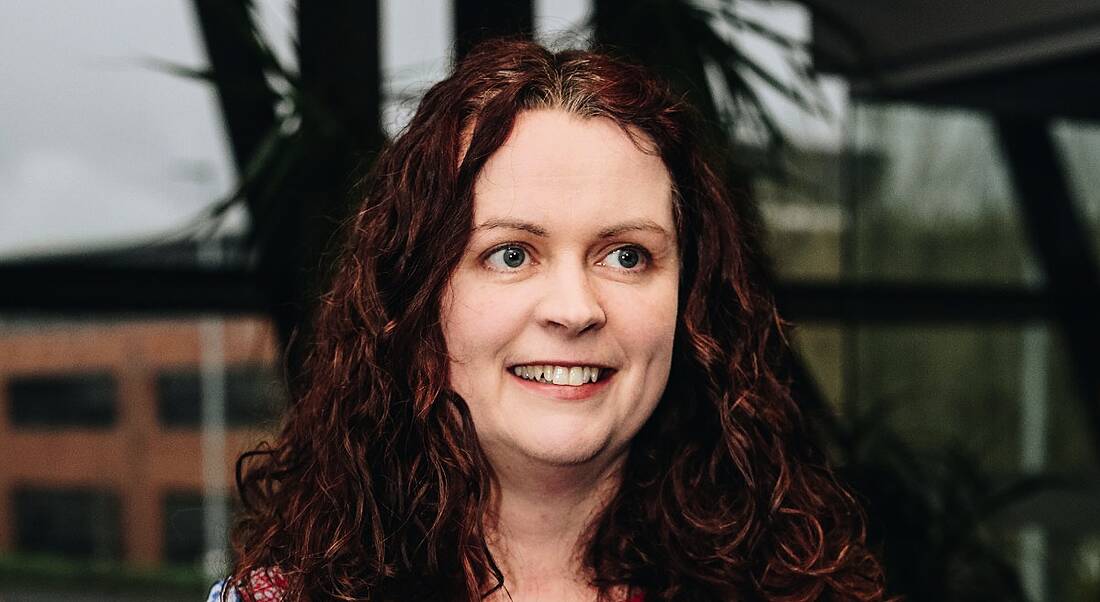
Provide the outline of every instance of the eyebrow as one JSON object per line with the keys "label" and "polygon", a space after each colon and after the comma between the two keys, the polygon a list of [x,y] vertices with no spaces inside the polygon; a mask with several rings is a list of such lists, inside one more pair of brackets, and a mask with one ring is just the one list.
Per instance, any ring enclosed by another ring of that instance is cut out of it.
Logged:
{"label": "eyebrow", "polygon": [[[630,231],[648,231],[670,238],[669,232],[654,221],[647,219],[640,219],[623,222],[598,231],[598,238],[611,238]],[[502,219],[489,219],[479,225],[474,229],[480,231],[500,228],[524,231],[540,237],[547,237],[548,233],[546,229],[533,223],[516,220]]]}
{"label": "eyebrow", "polygon": [[547,231],[543,228],[532,223],[515,220],[503,219],[490,219],[482,223],[474,229],[478,231],[496,229],[508,229],[525,231],[537,236],[544,237],[548,236]]}

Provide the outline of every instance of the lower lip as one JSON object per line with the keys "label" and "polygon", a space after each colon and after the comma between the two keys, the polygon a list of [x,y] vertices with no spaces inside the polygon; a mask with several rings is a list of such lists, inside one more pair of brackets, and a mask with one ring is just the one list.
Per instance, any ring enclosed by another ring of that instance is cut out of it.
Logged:
{"label": "lower lip", "polygon": [[523,387],[542,396],[563,400],[582,400],[592,397],[604,389],[615,374],[614,370],[610,371],[596,382],[574,386],[568,385],[558,385],[530,380],[517,376],[510,369],[506,372]]}

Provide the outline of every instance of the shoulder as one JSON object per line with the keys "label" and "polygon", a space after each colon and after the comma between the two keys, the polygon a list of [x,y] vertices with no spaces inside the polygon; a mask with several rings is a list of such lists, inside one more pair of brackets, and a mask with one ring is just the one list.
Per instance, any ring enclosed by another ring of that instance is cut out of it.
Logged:
{"label": "shoulder", "polygon": [[[213,585],[208,595],[207,602],[222,602],[222,593],[225,588],[226,580],[220,580]],[[228,602],[241,602],[235,590],[231,588],[225,599]]]}
{"label": "shoulder", "polygon": [[250,574],[249,583],[250,595],[245,595],[241,593],[234,587],[228,585],[226,580],[221,580],[214,584],[209,593],[207,602],[222,602],[223,590],[229,589],[225,594],[225,602],[281,602],[287,586],[287,581],[283,574],[277,570],[255,570]]}

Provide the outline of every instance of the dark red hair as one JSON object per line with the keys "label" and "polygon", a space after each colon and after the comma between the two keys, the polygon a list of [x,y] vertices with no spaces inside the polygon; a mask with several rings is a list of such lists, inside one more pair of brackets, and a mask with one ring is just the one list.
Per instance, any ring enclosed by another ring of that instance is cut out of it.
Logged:
{"label": "dark red hair", "polygon": [[631,444],[620,489],[590,528],[584,560],[593,584],[606,593],[618,585],[644,590],[649,600],[879,600],[884,582],[879,564],[866,548],[860,507],[834,477],[788,389],[770,366],[783,328],[769,292],[761,288],[754,231],[704,156],[694,112],[645,70],[599,53],[575,50],[553,53],[529,41],[494,41],[475,48],[450,77],[430,88],[408,127],[379,156],[361,189],[362,203],[350,223],[330,292],[322,298],[300,388],[276,443],[244,456],[237,475],[245,510],[232,539],[239,560],[230,582],[246,590],[255,571],[274,569],[286,580],[290,600],[479,600],[504,579],[487,548],[482,519],[490,509],[492,474],[463,400],[447,388],[447,355],[440,323],[441,296],[471,234],[474,181],[488,158],[503,144],[520,112],[546,108],[613,120],[631,134],[649,138],[674,181],[682,264],[676,346],[669,383],[659,406]]}

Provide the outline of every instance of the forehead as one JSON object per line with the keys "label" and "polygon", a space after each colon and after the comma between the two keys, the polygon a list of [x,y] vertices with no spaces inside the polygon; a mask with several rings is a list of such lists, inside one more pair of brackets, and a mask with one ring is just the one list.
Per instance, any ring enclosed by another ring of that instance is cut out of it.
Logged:
{"label": "forehead", "polygon": [[639,145],[648,150],[653,144],[643,135],[629,136],[612,120],[600,117],[585,118],[558,110],[549,109],[523,112],[519,115],[508,139],[485,164],[475,185],[475,220],[519,214],[534,217],[548,213],[554,214],[583,212],[589,215],[602,215],[613,209],[615,218],[638,214],[671,227],[672,213],[672,187],[668,172],[661,158],[654,152],[645,152]]}

